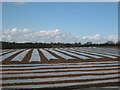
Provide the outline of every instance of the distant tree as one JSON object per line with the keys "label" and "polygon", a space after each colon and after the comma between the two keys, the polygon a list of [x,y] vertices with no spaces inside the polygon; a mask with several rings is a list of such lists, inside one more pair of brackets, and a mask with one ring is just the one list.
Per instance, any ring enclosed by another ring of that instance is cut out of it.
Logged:
{"label": "distant tree", "polygon": [[116,43],[112,41],[107,41],[106,44],[110,45],[114,45]]}
{"label": "distant tree", "polygon": [[81,42],[78,42],[79,45],[81,45]]}
{"label": "distant tree", "polygon": [[115,43],[112,41],[107,41],[106,43],[102,43],[98,44],[90,42],[87,42],[83,44],[79,43],[81,42],[77,43],[59,43],[61,42],[56,43],[50,42],[52,43],[45,43],[37,42],[39,43],[35,42],[36,43],[29,42],[23,43],[9,42],[2,41],[1,43],[0,41],[0,47],[2,47],[4,49],[20,49],[24,48],[22,49],[29,48],[44,48],[59,47],[78,47],[93,46],[119,46],[120,45],[120,41],[119,41],[116,43]]}
{"label": "distant tree", "polygon": [[92,42],[86,42],[85,45],[92,45]]}

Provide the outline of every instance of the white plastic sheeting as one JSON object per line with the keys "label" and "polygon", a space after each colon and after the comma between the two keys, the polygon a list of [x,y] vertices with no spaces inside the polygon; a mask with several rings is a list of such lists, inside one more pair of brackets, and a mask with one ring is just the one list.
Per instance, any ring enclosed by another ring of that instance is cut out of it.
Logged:
{"label": "white plastic sheeting", "polygon": [[[71,68],[65,69],[67,68],[61,69],[45,69],[35,70],[31,70],[17,71],[9,71],[11,70],[7,71],[3,71],[2,73],[23,73],[26,72],[24,73],[31,72],[32,73],[37,72],[41,72],[54,71],[65,71],[69,72],[69,70],[96,70],[103,69],[103,70],[110,69],[118,69],[118,67],[96,67],[94,68]],[[90,72],[91,71],[89,71],[89,72]]]}
{"label": "white plastic sheeting", "polygon": [[50,76],[63,75],[70,75],[83,74],[88,74],[93,73],[98,74],[103,73],[101,74],[108,73],[118,73],[118,70],[111,70],[105,71],[107,70],[104,70],[100,71],[89,71],[91,72],[82,71],[68,72],[58,72],[44,73],[31,73],[27,74],[29,73],[21,74],[6,74],[2,76],[3,78],[8,77],[23,77],[36,76]]}
{"label": "white plastic sheeting", "polygon": [[34,49],[32,53],[32,55],[29,62],[35,61],[40,62],[41,60],[39,53],[37,49]]}
{"label": "white plastic sheeting", "polygon": [[68,56],[64,54],[58,52],[51,49],[47,49],[50,51],[58,55],[59,56],[60,56],[66,59],[75,59],[75,58]]}
{"label": "white plastic sheeting", "polygon": [[81,53],[71,50],[67,50],[75,53],[76,53],[85,55],[90,56],[94,58],[103,58],[98,56],[97,56],[84,53],[80,52]]}
{"label": "white plastic sheeting", "polygon": [[113,64],[111,63],[118,63],[118,61],[105,61],[103,62],[88,62],[74,63],[58,63],[44,64],[19,64],[5,65],[0,65],[1,66],[24,66],[22,67],[27,66],[41,66],[48,65],[46,66],[57,65],[72,65],[76,64],[80,65],[85,64],[98,64],[107,63],[105,64],[109,63]]}
{"label": "white plastic sheeting", "polygon": [[12,51],[14,50],[12,48],[11,50],[7,50],[3,52],[0,53],[0,55],[11,52]]}
{"label": "white plastic sheeting", "polygon": [[71,55],[75,56],[79,58],[86,59],[90,59],[87,57],[83,56],[72,53],[65,51],[59,49],[55,49],[57,50],[68,54]]}
{"label": "white plastic sheeting", "polygon": [[[87,65],[89,64],[85,65],[78,65],[80,64],[74,65],[66,65],[68,66],[64,65],[60,65],[56,66],[58,65],[54,66],[43,66],[31,67],[27,68],[29,67],[14,67],[16,68],[12,67],[8,67],[10,68],[8,69],[28,69],[27,70],[31,69],[35,68],[33,69],[45,68],[49,68],[62,67],[81,67],[94,66],[108,66],[112,65],[110,66],[117,65],[118,65],[118,63],[114,63],[112,64],[95,64],[91,65],[93,64],[89,65],[91,64]],[[2,68],[3,70],[8,68]]]}
{"label": "white plastic sheeting", "polygon": [[82,52],[86,52],[86,51],[92,54],[100,55],[102,57],[103,56],[111,58],[118,58],[116,57],[111,55],[107,55],[99,53],[93,52],[95,51],[91,51],[85,50],[87,51],[83,50],[79,50],[73,49],[74,50]]}
{"label": "white plastic sheeting", "polygon": [[23,50],[22,48],[21,50],[15,51],[2,56],[0,56],[1,57],[2,57],[1,61],[2,61],[11,56],[12,55],[13,55]]}
{"label": "white plastic sheeting", "polygon": [[108,55],[97,53],[91,53],[94,54],[104,56],[111,58],[116,58],[118,57]]}
{"label": "white plastic sheeting", "polygon": [[31,50],[29,49],[21,53],[11,60],[12,61],[21,61],[25,56],[28,52],[29,51]]}
{"label": "white plastic sheeting", "polygon": [[10,84],[14,83],[12,84],[17,83],[24,83],[37,82],[45,82],[58,81],[71,80],[80,80],[93,79],[103,79],[113,77],[118,77],[118,74],[115,74],[111,75],[100,75],[98,76],[94,75],[90,76],[92,75],[84,76],[70,77],[64,77],[60,78],[62,77],[52,78],[45,78],[41,79],[43,78],[31,79],[29,79],[25,80],[27,79],[17,80],[5,80],[1,83],[6,84],[10,83],[8,84],[12,83]]}
{"label": "white plastic sheeting", "polygon": [[81,85],[94,84],[98,84],[112,82],[118,82],[118,79],[109,79],[111,80],[107,80],[93,81],[83,82],[79,82],[75,83],[77,82],[68,83],[64,83],[52,84],[36,85],[23,85],[19,86],[21,85],[17,86],[19,85],[13,86],[4,86],[7,88],[29,88],[27,87],[32,88],[41,88],[54,87],[63,87],[68,86]]}
{"label": "white plastic sheeting", "polygon": [[53,59],[58,59],[46,51],[42,49],[40,49],[41,51],[45,56],[48,60]]}

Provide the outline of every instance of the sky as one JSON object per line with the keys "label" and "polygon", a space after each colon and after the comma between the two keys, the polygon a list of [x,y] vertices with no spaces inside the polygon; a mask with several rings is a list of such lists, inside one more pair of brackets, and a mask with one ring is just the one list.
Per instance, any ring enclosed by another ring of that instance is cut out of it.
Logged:
{"label": "sky", "polygon": [[8,2],[4,2],[2,5],[2,28],[3,32],[2,36],[2,40],[6,41],[25,42],[76,42],[85,42],[89,41],[96,42],[104,42],[110,40],[117,41],[118,27],[118,4],[114,2],[25,2],[16,2],[12,3]]}

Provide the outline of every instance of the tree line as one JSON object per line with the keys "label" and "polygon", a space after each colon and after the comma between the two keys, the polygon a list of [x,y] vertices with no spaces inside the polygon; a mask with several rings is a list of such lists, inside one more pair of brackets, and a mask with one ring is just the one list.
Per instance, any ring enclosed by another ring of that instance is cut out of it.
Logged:
{"label": "tree line", "polygon": [[120,46],[120,42],[114,43],[116,42],[110,41],[108,41],[104,43],[98,43],[100,44],[96,43],[88,42],[82,44],[81,42],[75,43],[58,43],[60,42],[56,43],[51,43],[53,42],[49,43],[43,43],[39,42],[38,44],[38,42],[34,43],[30,42],[23,43],[9,42],[1,41],[0,44],[0,48],[3,49],[17,49],[32,48],[51,48],[58,47],[56,48],[63,47],[85,47],[92,46],[90,47],[97,46]]}

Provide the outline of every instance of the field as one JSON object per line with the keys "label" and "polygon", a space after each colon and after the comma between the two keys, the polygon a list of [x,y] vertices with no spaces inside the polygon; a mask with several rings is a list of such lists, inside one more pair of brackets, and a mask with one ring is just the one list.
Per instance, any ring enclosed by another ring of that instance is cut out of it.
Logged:
{"label": "field", "polygon": [[103,87],[112,87],[118,87],[118,78],[119,80],[118,74],[119,66],[118,62],[118,58],[120,58],[118,48],[114,48],[96,47],[73,47],[69,48],[51,48],[23,49],[6,49],[0,50],[0,55],[1,71],[2,71],[0,75],[1,75],[2,85],[3,88],[84,88]]}

